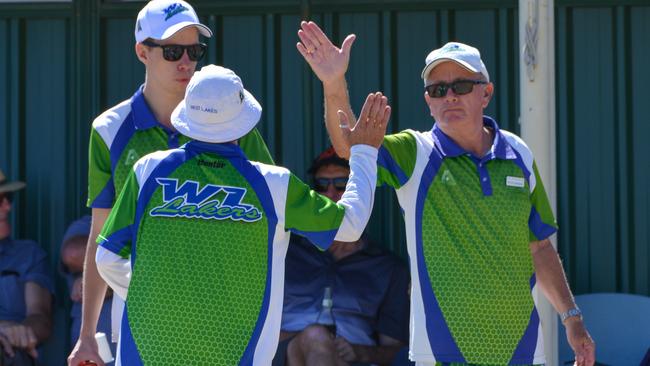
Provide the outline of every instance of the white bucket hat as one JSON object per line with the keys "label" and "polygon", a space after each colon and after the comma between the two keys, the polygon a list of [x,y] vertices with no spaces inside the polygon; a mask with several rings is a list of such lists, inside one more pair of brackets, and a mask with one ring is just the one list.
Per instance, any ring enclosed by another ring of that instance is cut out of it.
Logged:
{"label": "white bucket hat", "polygon": [[205,25],[200,23],[197,15],[191,5],[184,1],[180,0],[173,1],[169,0],[151,0],[138,14],[135,29],[135,38],[136,42],[141,42],[149,38],[157,40],[163,40],[169,38],[179,31],[187,27],[193,26],[197,28],[202,35],[208,38],[212,36],[212,31]]}
{"label": "white bucket hat", "polygon": [[260,120],[262,109],[258,101],[244,88],[241,79],[231,70],[217,65],[207,65],[193,75],[186,89],[185,97],[173,111],[171,117],[171,123],[179,132],[195,140],[213,143],[221,143],[233,141],[242,137],[252,130]]}
{"label": "white bucket hat", "polygon": [[481,58],[480,52],[475,48],[465,44],[456,42],[449,42],[442,47],[434,50],[429,53],[425,60],[425,66],[421,74],[426,86],[426,80],[430,72],[438,65],[444,62],[451,61],[455,62],[470,71],[483,74],[487,82],[490,80],[488,72]]}

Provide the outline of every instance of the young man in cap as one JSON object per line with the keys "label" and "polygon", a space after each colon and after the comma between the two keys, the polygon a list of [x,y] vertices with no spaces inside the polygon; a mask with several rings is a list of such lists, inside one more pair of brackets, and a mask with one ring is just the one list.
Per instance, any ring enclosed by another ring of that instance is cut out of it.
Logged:
{"label": "young man in cap", "polygon": [[[370,241],[364,236],[354,243],[336,241],[325,251],[319,250],[301,236],[292,236],[286,258],[284,302],[279,346],[273,361],[273,366],[332,365],[352,365],[391,364],[397,353],[408,341],[409,302],[408,295],[409,279],[407,267],[397,258]],[[348,160],[340,158],[331,146],[321,153],[314,161],[307,172],[313,177],[313,189],[336,203],[341,199],[350,175],[350,168]]]}
{"label": "young man in cap", "polygon": [[0,295],[0,353],[0,364],[21,365],[33,365],[37,356],[37,346],[50,336],[52,325],[51,312],[53,285],[45,252],[37,243],[27,240],[15,240],[11,238],[11,226],[9,222],[9,218],[12,207],[12,194],[25,187],[25,182],[8,182],[1,170],[0,172]]}
{"label": "young man in cap", "polygon": [[270,365],[277,346],[282,306],[284,263],[290,232],[305,236],[323,250],[334,240],[353,242],[361,235],[372,209],[376,172],[377,147],[383,138],[390,111],[382,97],[370,96],[360,116],[374,119],[375,123],[361,122],[343,135],[351,149],[352,176],[342,199],[336,203],[312,191],[285,168],[249,161],[236,142],[256,125],[261,115],[261,107],[231,70],[210,64],[195,74],[191,80],[184,99],[172,113],[172,123],[177,130],[195,140],[177,149],[156,152],[141,159],[134,166],[100,236],[97,257],[99,271],[117,294],[127,299],[122,324],[117,363],[127,365],[155,364],[166,365],[182,362],[205,365]]}
{"label": "young man in cap", "polygon": [[[91,132],[89,148],[89,189],[88,206],[92,208],[92,229],[87,250],[84,277],[82,328],[78,342],[68,359],[69,366],[77,366],[82,361],[91,360],[101,365],[94,336],[98,317],[104,298],[106,286],[97,272],[94,261],[96,249],[95,239],[102,227],[133,163],[148,153],[180,146],[190,140],[175,130],[170,121],[171,110],[182,100],[186,86],[193,74],[198,61],[204,56],[206,45],[199,42],[199,34],[209,38],[213,34],[208,27],[200,23],[194,9],[185,1],[163,0],[152,0],[139,12],[135,26],[135,54],[146,67],[145,84],[129,99],[108,110],[94,120]],[[273,162],[257,130],[253,131],[241,140],[241,147],[252,160]],[[115,305],[113,330],[118,329],[121,307]]]}
{"label": "young man in cap", "polygon": [[[585,327],[568,285],[558,256],[548,238],[557,231],[556,224],[530,149],[520,138],[499,128],[495,120],[482,114],[495,90],[478,50],[461,43],[449,43],[428,55],[421,75],[425,86],[424,99],[435,121],[431,131],[422,132],[409,130],[385,137],[378,161],[378,184],[388,184],[394,188],[404,213],[412,281],[410,358],[420,365],[440,363],[492,365],[519,364],[540,364],[545,362],[540,322],[531,293],[536,289],[542,291],[560,314],[578,365],[592,365],[594,361],[594,344]],[[327,128],[337,152],[345,158],[350,148],[335,127],[337,110],[350,111],[345,76],[354,35],[347,36],[339,50],[314,22],[303,22],[298,33],[301,41],[296,47],[323,83],[324,88]]]}

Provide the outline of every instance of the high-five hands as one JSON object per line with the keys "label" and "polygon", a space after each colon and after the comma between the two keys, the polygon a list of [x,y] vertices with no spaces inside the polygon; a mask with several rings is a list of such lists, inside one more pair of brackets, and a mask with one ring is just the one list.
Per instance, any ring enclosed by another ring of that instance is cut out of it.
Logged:
{"label": "high-five hands", "polygon": [[351,146],[357,144],[365,144],[378,148],[382,144],[388,122],[391,112],[391,108],[388,104],[388,99],[379,92],[368,94],[361,111],[358,121],[355,122],[354,119],[341,110],[337,111],[343,136]]}
{"label": "high-five hands", "polygon": [[298,50],[308,63],[319,79],[325,84],[338,81],[343,78],[347,69],[350,57],[350,51],[356,36],[352,34],[348,35],[343,42],[340,49],[334,45],[316,23],[303,21],[299,30],[298,35],[301,41],[296,44]]}

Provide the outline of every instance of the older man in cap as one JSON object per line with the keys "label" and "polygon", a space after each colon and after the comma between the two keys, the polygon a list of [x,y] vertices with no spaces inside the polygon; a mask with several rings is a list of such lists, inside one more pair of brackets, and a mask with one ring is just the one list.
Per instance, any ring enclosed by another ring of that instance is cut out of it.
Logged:
{"label": "older man in cap", "polygon": [[194,140],[177,149],[157,152],[146,156],[135,164],[99,238],[97,257],[99,271],[116,293],[126,299],[118,353],[117,364],[131,365],[150,364],[270,365],[278,343],[283,295],[284,264],[290,233],[304,236],[324,250],[335,240],[354,242],[360,237],[371,213],[376,177],[377,149],[383,138],[390,111],[383,96],[370,96],[360,116],[376,121],[372,124],[364,121],[351,130],[346,129],[342,136],[351,147],[350,155],[351,177],[345,193],[338,204],[316,193],[284,168],[249,161],[236,142],[255,127],[261,116],[261,107],[231,70],[210,64],[192,77],[184,99],[172,113],[172,123],[177,130]]}
{"label": "older man in cap", "polygon": [[16,240],[11,238],[11,226],[9,222],[9,218],[12,207],[12,197],[13,193],[25,187],[25,183],[17,181],[9,183],[1,170],[0,172],[0,294],[0,344],[2,348],[0,356],[0,365],[3,359],[9,364],[18,365],[33,365],[38,355],[36,348],[42,342],[49,337],[52,328],[51,311],[53,286],[45,251],[35,242],[28,240]]}
{"label": "older man in cap", "polygon": [[[139,13],[135,25],[135,53],[146,69],[145,82],[131,98],[109,109],[95,119],[92,126],[89,148],[88,206],[92,208],[92,227],[87,253],[84,273],[82,327],[79,340],[68,359],[68,366],[76,366],[87,359],[103,366],[96,349],[95,334],[98,319],[106,291],[106,285],[97,272],[95,263],[96,239],[119,193],[132,166],[140,157],[155,151],[178,147],[190,139],[175,130],[170,119],[172,110],[182,99],[187,85],[195,70],[197,63],[205,56],[206,44],[199,42],[199,36],[212,37],[212,31],[200,22],[192,6],[185,1],[175,0],[154,0],[147,3]],[[253,130],[241,140],[241,147],[251,160],[273,163],[270,155],[257,130]],[[113,330],[119,329],[119,322],[114,320],[121,318],[121,302],[118,297],[113,297],[117,304],[113,313]],[[112,340],[118,340],[115,333]]]}
{"label": "older man in cap", "polygon": [[[543,364],[545,360],[539,317],[531,294],[536,289],[542,291],[560,314],[579,365],[592,365],[594,361],[594,344],[585,327],[568,285],[558,256],[548,238],[556,232],[556,224],[531,151],[519,137],[500,129],[495,120],[482,114],[494,94],[494,86],[477,49],[461,43],[451,42],[428,54],[421,76],[424,82],[424,99],[435,122],[431,131],[407,131],[385,137],[379,156],[378,184],[387,184],[394,188],[404,213],[412,281],[410,358],[421,366],[440,363],[492,365],[521,364]],[[347,36],[339,50],[314,22],[303,22],[298,34],[301,41],[296,46],[324,85],[327,130],[337,151],[343,158],[349,154],[349,146],[338,130],[337,110],[350,111],[345,76],[354,35]]]}

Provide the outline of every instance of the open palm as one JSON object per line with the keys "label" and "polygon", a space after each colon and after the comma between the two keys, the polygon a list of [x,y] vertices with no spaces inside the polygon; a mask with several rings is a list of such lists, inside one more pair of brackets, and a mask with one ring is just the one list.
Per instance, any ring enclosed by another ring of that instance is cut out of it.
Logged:
{"label": "open palm", "polygon": [[351,47],[356,37],[355,35],[348,35],[343,42],[340,49],[333,44],[316,23],[302,21],[298,35],[301,41],[296,44],[298,50],[308,63],[319,79],[325,84],[339,80],[344,77],[349,61]]}

